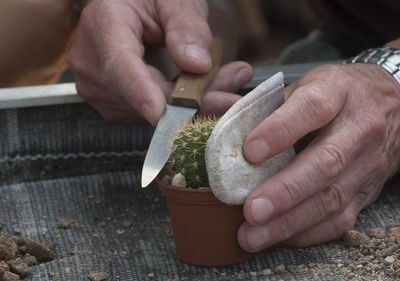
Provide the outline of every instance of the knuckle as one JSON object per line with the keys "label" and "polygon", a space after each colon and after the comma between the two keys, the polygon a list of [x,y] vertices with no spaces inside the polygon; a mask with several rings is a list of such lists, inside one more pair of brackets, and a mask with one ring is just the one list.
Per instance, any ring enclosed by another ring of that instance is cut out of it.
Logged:
{"label": "knuckle", "polygon": [[317,153],[316,160],[314,163],[315,169],[323,175],[328,182],[332,181],[344,168],[346,164],[346,160],[343,152],[336,144],[330,143],[331,144],[326,144],[322,146]]}
{"label": "knuckle", "polygon": [[331,217],[337,214],[343,210],[346,206],[348,201],[342,187],[341,186],[335,185],[331,185],[323,191],[317,195],[317,201],[318,209],[322,210],[322,211],[326,217]]}
{"label": "knuckle", "polygon": [[366,120],[365,133],[366,134],[376,137],[378,139],[382,140],[385,138],[386,134],[386,128],[387,126],[386,119],[380,112],[374,114],[370,114],[368,119]]}
{"label": "knuckle", "polygon": [[289,238],[293,235],[293,230],[294,224],[290,218],[289,215],[285,213],[278,217],[278,224],[280,229],[280,233],[281,235],[279,240],[283,241],[288,239]]}
{"label": "knuckle", "polygon": [[290,182],[281,181],[283,182],[281,182],[283,201],[284,202],[281,202],[283,210],[288,210],[298,203],[299,200],[303,197],[304,197],[303,193],[300,189],[299,186],[301,185],[297,185],[294,181]]}
{"label": "knuckle", "polygon": [[325,122],[329,121],[335,114],[335,109],[331,101],[330,97],[323,93],[321,87],[315,84],[308,84],[300,88],[303,93],[303,100],[301,104],[300,103],[301,108],[309,118],[317,118]]}
{"label": "knuckle", "polygon": [[279,129],[280,135],[283,137],[279,138],[285,143],[284,147],[289,146],[297,141],[297,138],[295,134],[295,131],[287,121],[287,116],[285,112],[280,112],[282,111],[277,110],[275,114],[275,121]]}

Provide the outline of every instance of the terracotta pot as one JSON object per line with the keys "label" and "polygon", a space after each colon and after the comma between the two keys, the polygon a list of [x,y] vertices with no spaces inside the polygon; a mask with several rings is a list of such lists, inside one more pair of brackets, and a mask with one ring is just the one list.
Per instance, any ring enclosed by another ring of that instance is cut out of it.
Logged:
{"label": "terracotta pot", "polygon": [[214,196],[211,190],[200,189],[187,189],[174,187],[163,182],[158,177],[157,180],[161,193],[166,197],[174,235],[176,247],[178,255],[181,260],[190,264],[204,266],[223,266],[243,262],[251,258],[252,254],[241,249],[237,241],[237,232],[241,224],[244,220],[243,213],[243,205],[230,206],[223,203]]}

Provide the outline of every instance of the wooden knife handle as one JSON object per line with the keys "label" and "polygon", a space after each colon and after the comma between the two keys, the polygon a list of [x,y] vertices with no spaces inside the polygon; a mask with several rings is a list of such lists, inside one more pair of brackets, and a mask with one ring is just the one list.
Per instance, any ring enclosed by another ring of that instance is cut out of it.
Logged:
{"label": "wooden knife handle", "polygon": [[219,68],[221,62],[223,51],[223,42],[221,39],[214,37],[210,49],[211,57],[212,61],[212,65],[210,71],[204,74],[194,74],[186,72],[182,72],[179,77],[176,83],[172,93],[168,100],[168,104],[175,105],[195,108],[199,108],[201,101],[202,96],[209,84],[210,84]]}

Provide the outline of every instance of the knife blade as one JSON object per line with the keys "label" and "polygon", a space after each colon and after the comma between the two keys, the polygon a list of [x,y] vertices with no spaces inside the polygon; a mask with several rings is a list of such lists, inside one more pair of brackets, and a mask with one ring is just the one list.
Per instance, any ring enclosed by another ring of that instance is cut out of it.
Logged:
{"label": "knife blade", "polygon": [[188,123],[196,113],[200,106],[202,96],[218,70],[222,58],[223,48],[223,41],[218,38],[213,38],[210,49],[212,64],[210,71],[205,74],[195,74],[182,72],[177,81],[162,115],[155,130],[145,158],[142,171],[141,182],[143,188],[147,186],[152,182],[162,169],[168,160],[170,153],[170,142],[177,133],[178,129]]}

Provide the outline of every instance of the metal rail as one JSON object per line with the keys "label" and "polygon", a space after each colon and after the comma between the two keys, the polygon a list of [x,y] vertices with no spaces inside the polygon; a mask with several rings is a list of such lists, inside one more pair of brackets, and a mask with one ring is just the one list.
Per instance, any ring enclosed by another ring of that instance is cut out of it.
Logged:
{"label": "metal rail", "polygon": [[[55,105],[62,104],[79,103],[83,101],[77,94],[75,83],[65,83],[59,84],[21,87],[5,88],[0,88],[0,109],[29,107]],[[343,61],[321,61],[323,62],[296,64],[273,66],[268,66],[258,67],[254,69],[254,76],[251,82],[250,82],[243,87],[244,92],[253,89],[259,84],[281,70],[284,73],[285,85],[290,84],[306,72],[312,68],[322,64],[339,64]]]}

